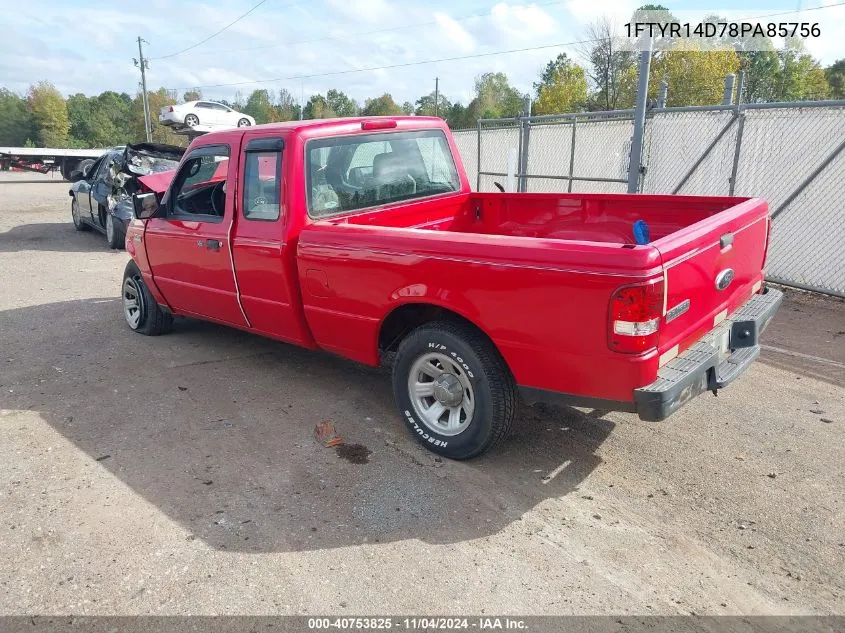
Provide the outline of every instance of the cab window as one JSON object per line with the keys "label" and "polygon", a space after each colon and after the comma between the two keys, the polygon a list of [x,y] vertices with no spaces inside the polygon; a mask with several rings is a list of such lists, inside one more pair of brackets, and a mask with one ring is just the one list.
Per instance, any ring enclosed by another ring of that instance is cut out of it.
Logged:
{"label": "cab window", "polygon": [[272,221],[280,218],[281,153],[277,151],[258,152],[254,151],[248,151],[245,158],[243,215],[247,219]]}
{"label": "cab window", "polygon": [[179,216],[204,216],[202,221],[220,221],[224,217],[227,196],[226,183],[229,161],[229,146],[207,146],[193,151],[184,162],[176,177],[168,215]]}

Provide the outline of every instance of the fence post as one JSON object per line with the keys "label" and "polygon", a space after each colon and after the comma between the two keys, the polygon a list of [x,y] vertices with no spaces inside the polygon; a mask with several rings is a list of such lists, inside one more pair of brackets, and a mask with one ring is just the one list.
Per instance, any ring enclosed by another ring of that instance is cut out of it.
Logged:
{"label": "fence post", "polygon": [[736,180],[741,151],[741,146],[745,121],[745,111],[739,106],[737,106],[737,115],[739,118],[736,140],[735,151],[733,161],[732,170],[729,182],[729,195],[733,197],[736,187]]}
{"label": "fence post", "polygon": [[480,191],[481,169],[481,134],[482,128],[481,121],[480,118],[477,122],[477,176],[476,191]]}
{"label": "fence post", "polygon": [[666,107],[666,103],[668,94],[668,84],[666,80],[662,80],[660,84],[657,102],[657,108],[661,109]]}
{"label": "fence post", "polygon": [[634,126],[629,161],[627,193],[638,193],[642,165],[641,165],[648,86],[652,48],[652,40],[649,36],[646,41],[646,47],[640,54],[637,96],[634,117]]}
{"label": "fence post", "polygon": [[734,84],[736,77],[734,74],[729,74],[725,77],[724,86],[724,92],[722,105],[731,105],[733,102]]}
{"label": "fence post", "polygon": [[745,72],[744,70],[740,70],[738,76],[736,95],[735,101],[736,105],[740,105],[742,101],[742,94],[744,86]]}
{"label": "fence post", "polygon": [[574,170],[575,149],[576,137],[576,132],[577,116],[572,118],[571,145],[570,160],[569,171],[568,192],[572,193]]}
{"label": "fence post", "polygon": [[527,192],[527,185],[528,153],[530,133],[531,99],[529,95],[525,95],[524,99],[523,112],[520,118],[520,140],[518,170],[519,174],[518,183],[518,192]]}

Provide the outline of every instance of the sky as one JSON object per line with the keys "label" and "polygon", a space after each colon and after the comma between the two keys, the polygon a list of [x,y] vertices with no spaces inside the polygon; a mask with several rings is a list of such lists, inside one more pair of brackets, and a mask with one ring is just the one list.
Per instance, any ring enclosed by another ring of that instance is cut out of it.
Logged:
{"label": "sky", "polygon": [[[140,75],[132,60],[138,57],[138,35],[145,39],[144,54],[149,58],[148,89],[174,88],[179,96],[192,87],[202,87],[204,98],[232,100],[237,90],[245,97],[255,88],[288,89],[297,100],[335,87],[360,102],[389,91],[397,102],[412,101],[433,91],[438,76],[441,92],[453,101],[468,102],[472,97],[474,77],[486,71],[504,72],[520,91],[529,92],[545,64],[563,51],[583,64],[577,41],[584,39],[587,25],[601,16],[608,16],[621,27],[644,0],[537,0],[533,2],[466,0],[267,0],[225,31],[195,46],[255,6],[260,0],[144,0],[140,2],[0,0],[4,28],[0,44],[0,85],[22,94],[33,81],[49,80],[64,94],[97,94],[105,90],[137,94]],[[736,18],[804,10],[799,14],[775,16],[766,20],[819,22],[821,37],[806,41],[808,50],[826,65],[845,56],[845,3],[841,0],[737,0],[714,2],[662,2],[688,19],[715,13]],[[423,62],[458,57],[452,61]]]}

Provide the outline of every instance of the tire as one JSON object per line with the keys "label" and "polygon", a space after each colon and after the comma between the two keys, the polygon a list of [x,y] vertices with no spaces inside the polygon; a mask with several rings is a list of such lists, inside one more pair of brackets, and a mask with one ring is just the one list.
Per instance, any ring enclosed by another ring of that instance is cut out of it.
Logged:
{"label": "tire", "polygon": [[171,314],[160,307],[150,293],[145,284],[139,269],[134,262],[130,260],[125,269],[121,291],[121,297],[125,320],[131,329],[138,333],[150,336],[155,336],[169,333],[172,328],[173,318]]}
{"label": "tire", "polygon": [[185,125],[190,127],[194,127],[200,123],[199,119],[197,115],[193,114],[187,114],[184,120]]}
{"label": "tire", "polygon": [[113,214],[106,212],[105,226],[107,243],[111,249],[121,249],[124,247],[125,237],[125,232],[122,223],[115,220]]}
{"label": "tire", "polygon": [[237,127],[241,128],[244,127],[250,127],[251,125],[250,121],[249,120],[245,118],[240,118],[237,123]]}
{"label": "tire", "polygon": [[[463,460],[479,456],[493,447],[508,433],[514,416],[517,399],[516,386],[512,375],[501,356],[488,338],[471,326],[454,321],[435,321],[420,326],[402,341],[398,349],[393,370],[394,397],[407,427],[420,443],[433,452],[452,459]],[[412,385],[427,385],[431,381],[432,387],[415,387],[419,393],[412,395]],[[436,405],[443,409],[442,414],[432,421],[439,411]],[[427,411],[431,414],[428,421],[423,414]],[[435,378],[437,371],[443,371]]]}
{"label": "tire", "polygon": [[87,231],[90,227],[82,221],[78,204],[76,197],[74,196],[72,200],[71,208],[72,220],[75,227],[77,231]]}

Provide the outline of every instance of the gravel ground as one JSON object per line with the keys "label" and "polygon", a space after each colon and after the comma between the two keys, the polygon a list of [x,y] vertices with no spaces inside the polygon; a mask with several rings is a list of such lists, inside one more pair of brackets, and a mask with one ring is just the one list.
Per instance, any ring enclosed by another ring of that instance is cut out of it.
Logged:
{"label": "gravel ground", "polygon": [[[837,300],[792,292],[766,335],[763,359],[717,398],[702,395],[665,423],[645,423],[629,414],[547,407],[523,408],[512,438],[485,457],[466,463],[437,461],[406,434],[392,402],[387,374],[218,326],[185,320],[166,338],[136,336],[125,326],[117,296],[126,253],[108,250],[102,235],[76,232],[70,222],[68,185],[48,177],[4,173],[0,175],[0,414],[0,614],[378,614],[842,614],[845,610],[845,530],[842,447],[845,436],[845,305]],[[314,424],[329,419],[354,448],[341,455],[314,442]]]}

